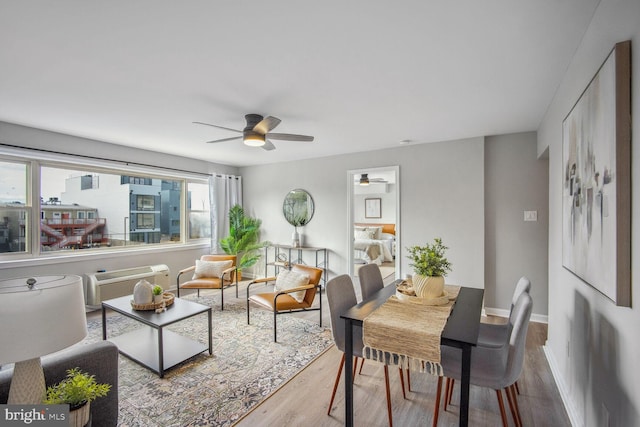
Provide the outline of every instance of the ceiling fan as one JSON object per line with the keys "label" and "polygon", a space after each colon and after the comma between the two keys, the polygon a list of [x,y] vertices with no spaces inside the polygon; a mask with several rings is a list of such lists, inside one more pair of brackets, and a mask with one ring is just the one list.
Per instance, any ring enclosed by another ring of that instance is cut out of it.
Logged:
{"label": "ceiling fan", "polygon": [[271,116],[264,117],[258,114],[245,114],[246,126],[242,131],[212,124],[200,122],[192,122],[194,123],[218,128],[243,134],[240,136],[232,137],[209,141],[206,143],[215,143],[229,141],[238,139],[242,139],[244,143],[249,146],[261,147],[265,150],[272,150],[276,148],[268,139],[309,142],[314,141],[314,136],[270,132],[280,124],[281,120],[275,117]]}
{"label": "ceiling fan", "polygon": [[370,178],[368,177],[368,173],[363,173],[359,179],[357,178],[356,177],[355,182],[362,186],[367,186],[371,183],[387,183],[388,181],[382,178]]}

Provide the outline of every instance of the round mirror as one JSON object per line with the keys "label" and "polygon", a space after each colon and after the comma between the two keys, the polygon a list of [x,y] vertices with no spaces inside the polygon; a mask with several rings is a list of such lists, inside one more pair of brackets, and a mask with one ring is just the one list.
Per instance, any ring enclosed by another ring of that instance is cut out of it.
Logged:
{"label": "round mirror", "polygon": [[300,227],[309,223],[313,216],[314,212],[314,203],[310,194],[304,190],[300,189],[294,189],[287,194],[284,200],[283,207],[283,213],[286,220],[295,227]]}

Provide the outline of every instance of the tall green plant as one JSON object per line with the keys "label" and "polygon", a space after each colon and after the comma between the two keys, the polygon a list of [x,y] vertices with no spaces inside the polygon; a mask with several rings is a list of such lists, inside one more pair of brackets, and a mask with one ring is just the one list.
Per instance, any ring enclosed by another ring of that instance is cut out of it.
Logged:
{"label": "tall green plant", "polygon": [[230,226],[229,231],[229,235],[219,242],[221,247],[227,254],[239,256],[237,264],[239,268],[245,268],[253,266],[260,258],[261,254],[259,250],[265,246],[265,242],[259,242],[259,233],[261,224],[261,220],[245,215],[244,209],[239,205],[234,205],[229,211],[229,220]]}

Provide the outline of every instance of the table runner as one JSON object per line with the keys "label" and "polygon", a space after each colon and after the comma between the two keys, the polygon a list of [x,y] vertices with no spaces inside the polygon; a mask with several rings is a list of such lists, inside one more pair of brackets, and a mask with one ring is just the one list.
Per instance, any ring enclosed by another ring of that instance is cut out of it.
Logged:
{"label": "table runner", "polygon": [[[400,301],[396,296],[392,296],[372,313],[364,319],[363,328],[364,357],[406,369],[423,372],[429,372],[435,375],[443,375],[440,359],[440,345],[441,335],[455,301],[441,306],[431,306],[423,304],[418,300],[412,301]],[[457,297],[460,287],[446,284],[445,289],[452,298]]]}

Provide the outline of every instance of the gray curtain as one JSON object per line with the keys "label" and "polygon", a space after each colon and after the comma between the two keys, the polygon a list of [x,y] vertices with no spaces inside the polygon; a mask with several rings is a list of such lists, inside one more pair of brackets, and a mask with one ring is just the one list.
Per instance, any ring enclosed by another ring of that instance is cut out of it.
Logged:
{"label": "gray curtain", "polygon": [[228,212],[230,208],[236,204],[242,205],[242,177],[230,175],[217,175],[209,176],[210,205],[211,221],[211,254],[223,253],[218,242],[228,234],[229,224]]}

